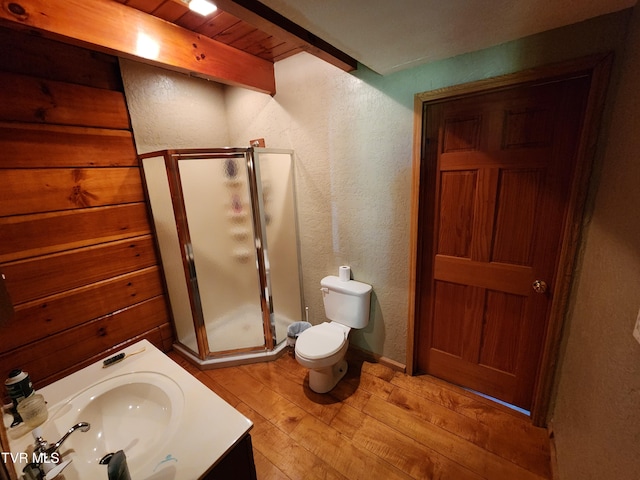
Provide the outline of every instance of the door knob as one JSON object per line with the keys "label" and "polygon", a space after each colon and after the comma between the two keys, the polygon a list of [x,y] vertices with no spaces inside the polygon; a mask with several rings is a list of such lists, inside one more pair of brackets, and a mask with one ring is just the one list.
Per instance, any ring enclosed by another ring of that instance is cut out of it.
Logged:
{"label": "door knob", "polygon": [[547,291],[548,286],[546,282],[543,280],[535,280],[532,285],[533,289],[536,293],[543,294]]}

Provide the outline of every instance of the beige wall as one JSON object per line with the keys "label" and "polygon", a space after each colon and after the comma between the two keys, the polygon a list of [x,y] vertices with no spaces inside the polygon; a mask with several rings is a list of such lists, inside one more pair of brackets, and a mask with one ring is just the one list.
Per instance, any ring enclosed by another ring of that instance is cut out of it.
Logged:
{"label": "beige wall", "polygon": [[374,285],[371,322],[366,329],[351,332],[351,341],[367,350],[383,354],[403,363],[406,339],[408,275],[408,244],[410,207],[412,92],[406,91],[407,105],[398,102],[356,76],[347,74],[309,55],[298,55],[276,65],[277,96],[271,98],[240,89],[229,89],[227,96],[229,129],[237,143],[247,138],[265,137],[268,146],[295,149],[300,235],[305,297],[312,324],[325,321],[319,282],[326,275],[337,275],[339,265],[350,265],[354,279]]}
{"label": "beige wall", "polygon": [[631,335],[640,304],[640,114],[640,96],[637,89],[640,84],[640,11],[636,10],[632,18],[626,52],[618,57],[621,74],[619,85],[614,85],[610,93],[609,106],[612,110],[601,147],[604,154],[594,208],[585,233],[582,256],[575,280],[572,302],[565,330],[565,352],[559,368],[557,396],[554,418],[561,479],[599,480],[640,479],[640,346]]}
{"label": "beige wall", "polygon": [[225,117],[224,96],[224,87],[219,84],[121,58],[120,63],[126,97],[138,153],[143,153],[172,148],[226,147],[229,143],[229,134]]}

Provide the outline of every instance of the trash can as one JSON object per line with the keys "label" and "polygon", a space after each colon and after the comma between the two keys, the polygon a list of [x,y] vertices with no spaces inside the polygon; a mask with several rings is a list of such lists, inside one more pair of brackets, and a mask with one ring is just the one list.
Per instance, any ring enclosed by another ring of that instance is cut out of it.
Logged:
{"label": "trash can", "polygon": [[310,322],[304,321],[297,321],[289,325],[287,331],[287,346],[294,347],[297,337],[304,331],[312,326]]}

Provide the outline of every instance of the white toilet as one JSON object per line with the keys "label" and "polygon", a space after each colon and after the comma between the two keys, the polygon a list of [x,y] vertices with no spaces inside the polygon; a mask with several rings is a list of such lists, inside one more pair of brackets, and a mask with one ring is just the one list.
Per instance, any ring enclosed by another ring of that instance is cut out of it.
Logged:
{"label": "white toilet", "polygon": [[331,390],[345,374],[347,370],[347,363],[344,358],[348,347],[348,335],[351,328],[364,328],[369,322],[371,286],[354,280],[342,280],[336,276],[327,276],[321,280],[321,288],[326,316],[330,321],[309,328],[301,333],[298,337],[295,344],[295,355],[298,362],[309,369],[309,388],[318,393],[325,393]]}

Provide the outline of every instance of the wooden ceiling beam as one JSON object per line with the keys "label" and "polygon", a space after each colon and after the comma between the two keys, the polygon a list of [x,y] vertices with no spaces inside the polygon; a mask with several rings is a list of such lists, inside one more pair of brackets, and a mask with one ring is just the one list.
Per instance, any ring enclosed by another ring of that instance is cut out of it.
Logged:
{"label": "wooden ceiling beam", "polygon": [[43,36],[110,54],[132,59],[205,78],[225,84],[245,87],[273,95],[276,89],[273,63],[185,29],[111,0],[61,0],[53,2],[49,0],[5,0],[0,9],[0,25],[11,28],[37,32]]}
{"label": "wooden ceiling beam", "polygon": [[234,16],[275,37],[295,45],[301,49],[347,72],[357,69],[357,60],[356,60],[270,8],[256,0],[213,0],[218,8]]}

